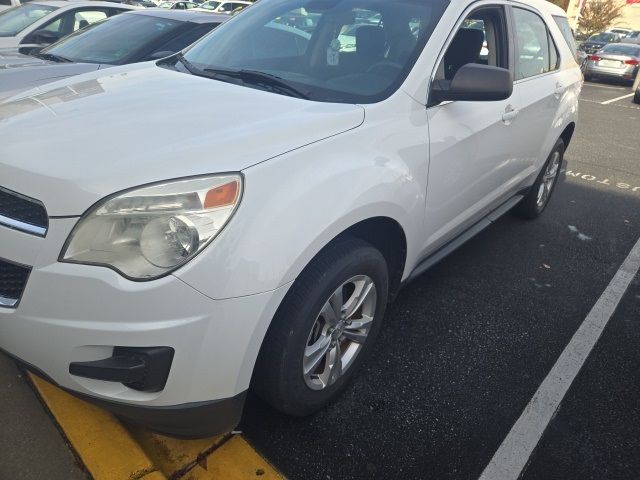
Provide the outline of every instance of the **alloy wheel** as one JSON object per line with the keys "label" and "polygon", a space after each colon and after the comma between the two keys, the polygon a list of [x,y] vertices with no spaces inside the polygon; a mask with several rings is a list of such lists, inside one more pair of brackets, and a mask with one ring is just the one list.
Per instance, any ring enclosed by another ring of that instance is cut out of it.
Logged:
{"label": "alloy wheel", "polygon": [[357,275],[342,283],[331,295],[324,304],[313,325],[309,334],[303,358],[303,376],[308,387],[314,390],[322,390],[335,383],[352,365],[356,357],[362,349],[373,324],[377,301],[377,293],[374,281],[368,275]]}
{"label": "alloy wheel", "polygon": [[544,207],[548,200],[557,177],[558,171],[560,167],[560,152],[555,151],[548,163],[542,178],[542,181],[539,187],[536,203],[540,210]]}

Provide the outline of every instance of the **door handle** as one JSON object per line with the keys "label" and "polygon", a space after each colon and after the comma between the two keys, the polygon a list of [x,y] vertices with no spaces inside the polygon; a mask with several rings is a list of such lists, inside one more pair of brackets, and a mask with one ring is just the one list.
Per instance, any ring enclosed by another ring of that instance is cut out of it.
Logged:
{"label": "door handle", "polygon": [[554,92],[554,96],[558,99],[560,98],[563,93],[565,89],[563,85],[562,84],[558,82],[556,85]]}
{"label": "door handle", "polygon": [[514,108],[512,105],[507,105],[505,111],[502,116],[502,122],[508,125],[516,118],[519,112],[519,110]]}

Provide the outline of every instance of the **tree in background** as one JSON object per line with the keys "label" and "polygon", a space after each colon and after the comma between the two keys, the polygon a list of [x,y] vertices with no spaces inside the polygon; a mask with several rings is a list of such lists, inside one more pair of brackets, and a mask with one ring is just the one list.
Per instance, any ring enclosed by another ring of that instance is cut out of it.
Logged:
{"label": "tree in background", "polygon": [[578,29],[588,37],[593,34],[604,31],[617,19],[622,16],[622,10],[624,7],[624,3],[620,3],[616,0],[588,0],[582,9],[578,23]]}

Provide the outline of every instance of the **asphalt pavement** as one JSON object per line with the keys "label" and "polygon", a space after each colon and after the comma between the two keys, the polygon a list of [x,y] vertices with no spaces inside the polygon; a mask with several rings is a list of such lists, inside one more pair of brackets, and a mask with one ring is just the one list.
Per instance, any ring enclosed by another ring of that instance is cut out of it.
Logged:
{"label": "asphalt pavement", "polygon": [[[580,122],[566,156],[563,176],[545,213],[537,221],[523,221],[507,215],[403,290],[388,312],[375,352],[345,394],[337,402],[310,418],[296,419],[283,416],[254,397],[249,400],[241,427],[248,439],[290,479],[357,479],[361,478],[478,479],[573,336],[620,267],[640,235],[640,107],[631,101],[629,88],[611,84],[586,84],[580,103]],[[636,278],[527,462],[522,479],[632,479],[640,476],[640,407],[638,401],[640,346],[640,286]]]}
{"label": "asphalt pavement", "polygon": [[[640,237],[640,106],[632,103],[629,88],[611,84],[586,84],[580,103],[580,122],[566,156],[562,178],[544,215],[536,221],[523,221],[507,215],[403,290],[389,310],[376,349],[351,386],[337,402],[310,418],[292,418],[281,415],[251,395],[240,427],[249,441],[290,479],[478,479],[512,430],[519,418]],[[640,406],[638,399],[640,351],[640,279],[634,278],[619,305],[526,462],[523,480],[636,479],[640,470]],[[22,375],[8,358],[0,356],[0,480],[30,479],[74,480],[86,477],[59,432]]]}
{"label": "asphalt pavement", "polygon": [[87,477],[62,435],[58,430],[28,382],[24,373],[20,371],[12,361],[4,355],[0,355],[0,480],[81,480]]}

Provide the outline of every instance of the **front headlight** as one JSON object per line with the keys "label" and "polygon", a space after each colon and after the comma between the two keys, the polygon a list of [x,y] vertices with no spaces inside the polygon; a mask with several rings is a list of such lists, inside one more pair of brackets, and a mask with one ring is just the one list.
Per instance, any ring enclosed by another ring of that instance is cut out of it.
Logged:
{"label": "front headlight", "polygon": [[105,266],[116,270],[126,277],[135,280],[151,280],[167,274],[184,264],[200,252],[222,230],[239,204],[242,192],[242,178],[239,173],[203,177],[195,177],[156,184],[125,192],[101,201],[84,215],[71,233],[60,256],[60,261]]}

